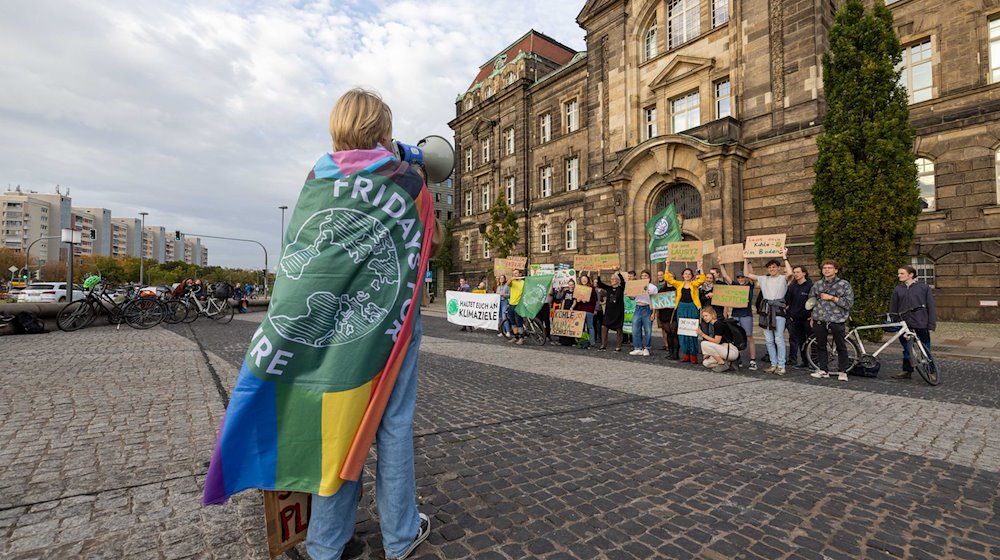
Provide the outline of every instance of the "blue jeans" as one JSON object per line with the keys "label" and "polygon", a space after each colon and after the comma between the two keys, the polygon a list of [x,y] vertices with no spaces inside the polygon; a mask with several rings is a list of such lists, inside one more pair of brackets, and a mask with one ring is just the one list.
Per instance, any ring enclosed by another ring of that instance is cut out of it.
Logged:
{"label": "blue jeans", "polygon": [[636,305],[633,315],[632,326],[633,345],[635,349],[649,349],[651,345],[651,330],[652,328],[650,307],[646,305]]}
{"label": "blue jeans", "polygon": [[[417,508],[412,427],[417,387],[417,361],[422,332],[419,313],[415,318],[410,345],[405,356],[376,435],[377,460],[376,473],[376,499],[386,558],[396,558],[412,543],[419,532],[419,516]],[[306,543],[308,554],[315,560],[338,560],[355,530],[356,513],[363,476],[356,481],[345,481],[334,495],[327,497],[312,495],[310,523]]]}
{"label": "blue jeans", "polygon": [[[930,331],[926,328],[912,328],[911,330],[915,332],[927,352],[929,359],[932,359],[931,354],[931,348]],[[899,338],[903,348],[903,363],[902,365],[903,371],[912,372],[913,370],[910,360],[911,350],[909,341],[904,338]]]}
{"label": "blue jeans", "polygon": [[510,328],[509,324],[503,322],[503,319],[507,317],[507,312],[509,305],[509,299],[502,297],[500,301],[500,321],[503,326],[503,333],[510,334]]}
{"label": "blue jeans", "polygon": [[766,346],[771,364],[780,368],[784,368],[786,364],[786,349],[784,335],[786,321],[786,317],[782,316],[775,316],[775,329],[764,329]]}
{"label": "blue jeans", "polygon": [[587,312],[585,322],[585,332],[587,332],[589,336],[589,340],[587,344],[590,346],[597,346],[596,339],[597,341],[596,333],[594,327],[594,314],[590,312]]}

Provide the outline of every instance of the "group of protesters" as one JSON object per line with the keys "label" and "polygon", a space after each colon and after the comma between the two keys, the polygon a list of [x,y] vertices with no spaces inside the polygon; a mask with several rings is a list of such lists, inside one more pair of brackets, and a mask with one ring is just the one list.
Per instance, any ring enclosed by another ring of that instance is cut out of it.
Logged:
{"label": "group of protesters", "polygon": [[[615,333],[613,350],[619,351],[630,342],[632,356],[651,356],[653,326],[659,329],[667,359],[698,364],[719,373],[740,368],[758,371],[754,316],[756,310],[758,330],[762,330],[769,364],[763,372],[783,376],[789,367],[812,370],[810,376],[820,379],[833,377],[846,382],[851,365],[846,338],[846,324],[855,299],[852,284],[839,276],[839,265],[831,259],[821,262],[821,278],[813,282],[805,265],[791,266],[784,248],[779,257],[766,262],[763,273],[756,273],[748,258],[732,276],[724,264],[705,272],[699,260],[695,269],[685,268],[678,279],[669,270],[656,272],[655,283],[649,270],[623,272],[616,267],[608,280],[582,272],[562,285],[551,289],[536,317],[552,342],[550,317],[559,309],[584,312],[586,316],[580,338],[554,337],[561,343],[587,349],[607,350],[611,332]],[[899,284],[893,294],[889,309],[907,322],[930,352],[930,333],[936,325],[933,295],[927,284],[916,282],[916,270],[906,265],[898,270]],[[522,270],[515,270],[511,278],[499,274],[494,291],[501,297],[499,337],[507,337],[514,344],[523,344],[523,318],[515,312],[523,286]],[[712,303],[716,285],[747,286],[747,304],[743,307],[727,307]],[[650,297],[667,292],[676,292],[674,307],[654,309]],[[903,340],[903,370],[895,378],[911,378],[910,349]],[[810,336],[817,337],[816,354],[810,366],[803,349]],[[698,319],[695,334],[678,332],[679,319]],[[645,280],[643,291],[636,295],[625,295],[626,281]],[[626,333],[625,298],[635,301],[630,333]],[[474,291],[463,277],[458,290],[487,293],[485,277]],[[586,301],[574,298],[577,283],[592,288]],[[836,351],[836,364],[829,364],[828,341],[831,337]]]}

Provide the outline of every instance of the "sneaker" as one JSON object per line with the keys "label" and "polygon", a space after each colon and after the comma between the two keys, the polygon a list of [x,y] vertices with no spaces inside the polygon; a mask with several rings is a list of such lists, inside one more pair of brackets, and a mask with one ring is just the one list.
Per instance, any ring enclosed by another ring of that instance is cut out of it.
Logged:
{"label": "sneaker", "polygon": [[718,365],[712,368],[712,371],[718,373],[729,371],[731,368],[730,364],[728,362],[720,365]]}
{"label": "sneaker", "polygon": [[781,376],[785,375],[786,372],[785,368],[781,367],[775,367],[773,371],[772,372],[773,374]]}
{"label": "sneaker", "polygon": [[644,349],[641,351],[641,355],[644,356],[649,356],[650,354],[648,349]]}
{"label": "sneaker", "polygon": [[811,373],[810,374],[811,377],[819,379],[824,379],[829,378],[829,373],[826,372],[821,370],[818,370]]}
{"label": "sneaker", "polygon": [[845,372],[840,372],[836,375],[838,375],[838,380],[841,381],[848,381],[848,374]]}
{"label": "sneaker", "polygon": [[757,364],[755,360],[750,360],[748,368],[751,371],[756,371],[758,368]]}
{"label": "sneaker", "polygon": [[408,557],[418,546],[428,538],[430,531],[430,521],[428,516],[423,513],[419,513],[420,524],[419,525],[419,531],[413,543],[398,556],[390,560],[403,560]]}
{"label": "sneaker", "polygon": [[505,333],[501,332],[498,332],[497,337],[503,337]]}
{"label": "sneaker", "polygon": [[890,377],[893,379],[897,379],[901,380],[904,379],[912,379],[912,372],[910,372],[904,371]]}
{"label": "sneaker", "polygon": [[510,336],[512,337],[508,337],[508,342],[515,343],[519,340],[520,340],[520,337],[516,336]]}
{"label": "sneaker", "polygon": [[763,370],[764,373],[773,374],[778,369],[777,367],[772,365],[768,367]]}
{"label": "sneaker", "polygon": [[523,337],[517,337],[515,344],[519,345],[523,345]]}
{"label": "sneaker", "polygon": [[642,349],[634,349],[633,351],[629,352],[629,355],[635,356],[642,355]]}

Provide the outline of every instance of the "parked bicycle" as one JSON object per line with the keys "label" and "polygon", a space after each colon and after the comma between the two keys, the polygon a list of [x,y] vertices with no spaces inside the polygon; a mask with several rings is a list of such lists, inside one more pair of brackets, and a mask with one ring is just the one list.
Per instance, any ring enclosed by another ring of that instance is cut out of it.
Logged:
{"label": "parked bicycle", "polygon": [[[896,314],[887,314],[887,321],[881,324],[860,326],[855,326],[845,335],[849,357],[849,369],[859,366],[865,368],[879,368],[878,356],[888,347],[901,339],[906,340],[911,345],[910,360],[912,368],[930,385],[935,386],[941,382],[939,368],[915,333],[907,325],[902,316],[925,307],[919,307]],[[860,331],[882,329],[886,332],[896,333],[873,352],[867,353]],[[817,365],[818,357],[818,343],[813,335],[804,345],[804,353],[810,366],[814,369],[822,369]],[[837,360],[835,347],[832,337],[828,337],[828,347],[831,363]]]}
{"label": "parked bicycle", "polygon": [[[541,321],[534,317],[528,318],[524,316],[522,330],[524,331],[522,336],[526,339],[532,341],[541,346],[546,344],[547,340],[544,329],[544,325]],[[499,332],[512,332],[512,324],[509,318],[505,317],[501,323]]]}
{"label": "parked bicycle", "polygon": [[147,329],[157,325],[163,320],[164,308],[157,299],[149,297],[139,297],[136,290],[129,288],[122,303],[115,301],[108,292],[108,286],[104,284],[99,276],[90,276],[84,282],[83,287],[87,291],[84,299],[72,302],[63,307],[57,315],[57,326],[64,331],[71,332],[88,326],[101,314],[106,315],[109,323],[119,325],[123,322],[136,329]]}
{"label": "parked bicycle", "polygon": [[203,316],[224,324],[229,323],[235,314],[235,308],[229,303],[228,298],[232,295],[231,290],[227,291],[221,288],[213,288],[207,297],[199,297],[200,293],[190,292],[185,294],[183,301],[186,307],[186,314],[182,321],[186,323],[194,322],[198,317]]}

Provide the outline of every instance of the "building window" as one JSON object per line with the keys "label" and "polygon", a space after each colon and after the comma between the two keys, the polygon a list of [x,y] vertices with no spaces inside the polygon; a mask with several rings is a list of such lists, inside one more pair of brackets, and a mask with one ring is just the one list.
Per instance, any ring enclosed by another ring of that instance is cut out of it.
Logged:
{"label": "building window", "polygon": [[648,107],[644,110],[645,116],[645,139],[653,138],[657,136],[657,124],[656,119],[657,115],[656,106]]}
{"label": "building window", "polygon": [[482,243],[483,245],[482,250],[483,258],[487,259],[490,258],[490,246],[488,241],[484,238],[483,237]]}
{"label": "building window", "polygon": [[1000,16],[989,21],[989,51],[991,75],[990,82],[995,83],[1000,82]]}
{"label": "building window", "polygon": [[917,174],[920,193],[920,200],[923,211],[933,211],[936,209],[935,186],[935,178],[934,163],[930,160],[926,158],[916,158]]}
{"label": "building window", "polygon": [[576,190],[579,186],[579,157],[574,157],[566,160],[566,190],[571,191]]}
{"label": "building window", "polygon": [[730,81],[726,79],[715,83],[715,100],[716,118],[721,118],[731,116],[731,88]]}
{"label": "building window", "polygon": [[448,196],[447,194],[447,203],[448,205],[452,205],[453,203],[453,195],[449,194]]}
{"label": "building window", "polygon": [[544,143],[551,140],[551,114],[545,114],[540,117],[540,143]]}
{"label": "building window", "polygon": [[714,28],[728,22],[729,18],[728,7],[728,0],[712,0],[712,24]]}
{"label": "building window", "polygon": [[550,251],[549,234],[548,224],[541,224],[539,227],[539,246],[541,252],[546,253]]}
{"label": "building window", "polygon": [[932,288],[935,287],[935,267],[933,262],[929,258],[918,256],[911,257],[910,264],[912,266],[916,269],[916,279],[925,283]]}
{"label": "building window", "polygon": [[576,250],[577,246],[577,239],[576,220],[570,220],[566,223],[565,230],[565,248],[568,250]]}
{"label": "building window", "polygon": [[485,164],[489,163],[491,157],[491,152],[490,139],[488,138],[483,140],[481,145],[482,151],[482,163]]}
{"label": "building window", "polygon": [[435,202],[439,202],[440,200],[440,193],[435,193]]}
{"label": "building window", "polygon": [[470,96],[466,101],[465,106],[466,110],[471,110],[473,106],[473,100]]}
{"label": "building window", "polygon": [[505,84],[508,86],[512,84],[516,81],[516,76],[514,72],[509,72],[506,76]]}
{"label": "building window", "polygon": [[575,131],[579,128],[578,119],[578,104],[576,100],[572,100],[565,104],[566,124],[566,131],[567,133]]}
{"label": "building window", "polygon": [[494,93],[493,87],[490,85],[488,85],[485,90],[485,95],[488,99],[490,96],[491,98]]}
{"label": "building window", "polygon": [[481,211],[488,211],[490,207],[490,189],[488,185],[484,185],[482,188],[481,197]]}
{"label": "building window", "polygon": [[700,102],[699,93],[696,91],[687,95],[671,100],[671,132],[676,133],[698,126],[700,123]]}
{"label": "building window", "polygon": [[471,243],[469,237],[463,237],[464,253],[464,261],[471,261]]}
{"label": "building window", "polygon": [[474,163],[473,158],[474,158],[472,149],[466,149],[465,151],[466,167],[466,171],[470,171],[474,168]]}
{"label": "building window", "polygon": [[465,216],[473,216],[473,207],[472,192],[466,193],[465,200]]}
{"label": "building window", "polygon": [[903,48],[903,58],[897,69],[901,70],[900,82],[907,90],[910,103],[915,103],[931,99],[933,88],[931,50],[931,42],[929,39],[921,43]]}
{"label": "building window", "polygon": [[510,126],[504,133],[506,155],[513,155],[515,150],[514,135],[514,128]]}
{"label": "building window", "polygon": [[515,203],[515,180],[513,176],[509,176],[506,180],[505,192],[507,204],[513,207]]}
{"label": "building window", "polygon": [[644,60],[649,60],[657,56],[657,26],[655,22],[648,27],[644,37]]}
{"label": "building window", "polygon": [[673,0],[669,3],[668,18],[668,48],[674,48],[696,37],[699,33],[699,0]]}
{"label": "building window", "polygon": [[551,196],[552,192],[552,170],[551,166],[546,166],[541,168],[540,173],[540,197],[546,197]]}

